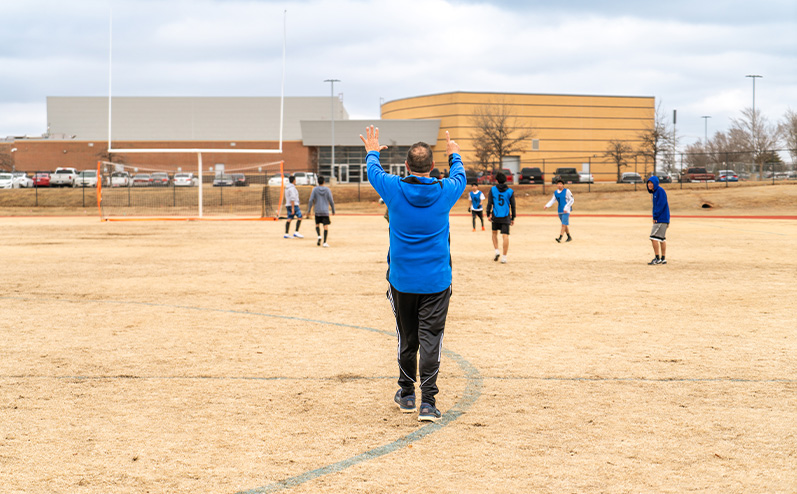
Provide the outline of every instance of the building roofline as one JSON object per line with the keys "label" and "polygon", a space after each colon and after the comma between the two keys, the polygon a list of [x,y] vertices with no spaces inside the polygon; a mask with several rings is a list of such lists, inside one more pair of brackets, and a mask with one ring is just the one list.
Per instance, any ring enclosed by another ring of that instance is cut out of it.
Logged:
{"label": "building roofline", "polygon": [[655,100],[655,96],[610,95],[602,94],[573,94],[551,93],[532,93],[510,92],[475,91],[451,91],[449,92],[435,93],[419,95],[386,101],[382,106],[391,103],[408,100],[434,96],[439,96],[459,94],[475,94],[496,95],[519,96],[551,96],[574,97],[596,97],[619,98],[649,98]]}

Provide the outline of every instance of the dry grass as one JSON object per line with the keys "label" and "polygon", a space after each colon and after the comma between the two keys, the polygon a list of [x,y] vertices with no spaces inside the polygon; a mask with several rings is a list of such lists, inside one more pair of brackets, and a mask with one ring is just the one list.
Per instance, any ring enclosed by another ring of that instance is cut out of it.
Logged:
{"label": "dry grass", "polygon": [[[344,460],[419,431],[416,416],[399,414],[392,401],[396,378],[394,320],[384,296],[387,226],[380,216],[333,217],[329,249],[318,248],[304,225],[305,240],[283,240],[281,223],[102,223],[92,218],[0,218],[5,269],[0,274],[0,328],[0,482],[3,492],[135,493],[234,492],[266,485]],[[793,492],[797,467],[797,338],[795,334],[797,225],[794,221],[699,219],[675,220],[669,232],[669,266],[649,267],[648,218],[573,218],[574,243],[554,244],[558,223],[551,217],[521,217],[512,231],[509,265],[493,264],[488,232],[470,232],[470,218],[453,217],[451,238],[455,278],[445,346],[471,364],[480,375],[481,393],[461,417],[418,441],[402,443],[395,451],[290,488],[290,492],[746,492]],[[475,381],[448,355],[441,368],[439,406],[446,412]]]}

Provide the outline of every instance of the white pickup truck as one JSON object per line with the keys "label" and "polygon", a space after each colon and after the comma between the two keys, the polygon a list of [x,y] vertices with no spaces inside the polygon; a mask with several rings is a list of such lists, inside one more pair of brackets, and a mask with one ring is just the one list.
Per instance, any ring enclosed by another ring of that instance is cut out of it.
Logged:
{"label": "white pickup truck", "polygon": [[68,168],[58,167],[50,177],[50,187],[73,187],[76,178],[78,174],[76,168]]}

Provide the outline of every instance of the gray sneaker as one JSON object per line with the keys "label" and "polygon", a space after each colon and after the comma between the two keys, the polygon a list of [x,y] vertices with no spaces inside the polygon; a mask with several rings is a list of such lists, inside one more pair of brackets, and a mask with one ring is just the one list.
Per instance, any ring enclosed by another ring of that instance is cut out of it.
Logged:
{"label": "gray sneaker", "polygon": [[401,395],[401,388],[396,393],[394,400],[398,405],[402,413],[408,413],[416,411],[415,395],[410,395],[403,397]]}
{"label": "gray sneaker", "polygon": [[656,265],[661,263],[659,262],[661,262],[659,258],[654,258],[647,264],[650,265]]}
{"label": "gray sneaker", "polygon": [[419,411],[418,421],[426,421],[435,422],[441,418],[441,412],[437,408],[430,404],[422,403]]}

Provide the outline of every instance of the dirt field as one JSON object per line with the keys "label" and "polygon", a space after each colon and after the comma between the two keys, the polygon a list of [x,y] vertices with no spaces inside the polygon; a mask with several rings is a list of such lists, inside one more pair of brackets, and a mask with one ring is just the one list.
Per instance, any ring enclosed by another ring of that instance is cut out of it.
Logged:
{"label": "dirt field", "polygon": [[650,266],[649,218],[572,217],[573,243],[557,245],[558,221],[553,216],[520,218],[512,230],[509,265],[494,264],[488,232],[471,232],[470,217],[452,216],[453,293],[437,400],[445,418],[436,425],[420,426],[414,414],[401,414],[392,401],[397,375],[394,321],[385,296],[387,225],[381,216],[335,216],[327,249],[316,247],[311,224],[302,224],[305,240],[282,240],[283,223],[101,222],[93,218],[0,218],[3,267],[0,280],[0,490],[7,493],[344,492],[382,493],[581,492],[723,492],[765,493],[797,491],[797,220],[674,219],[668,234],[668,266]]}

